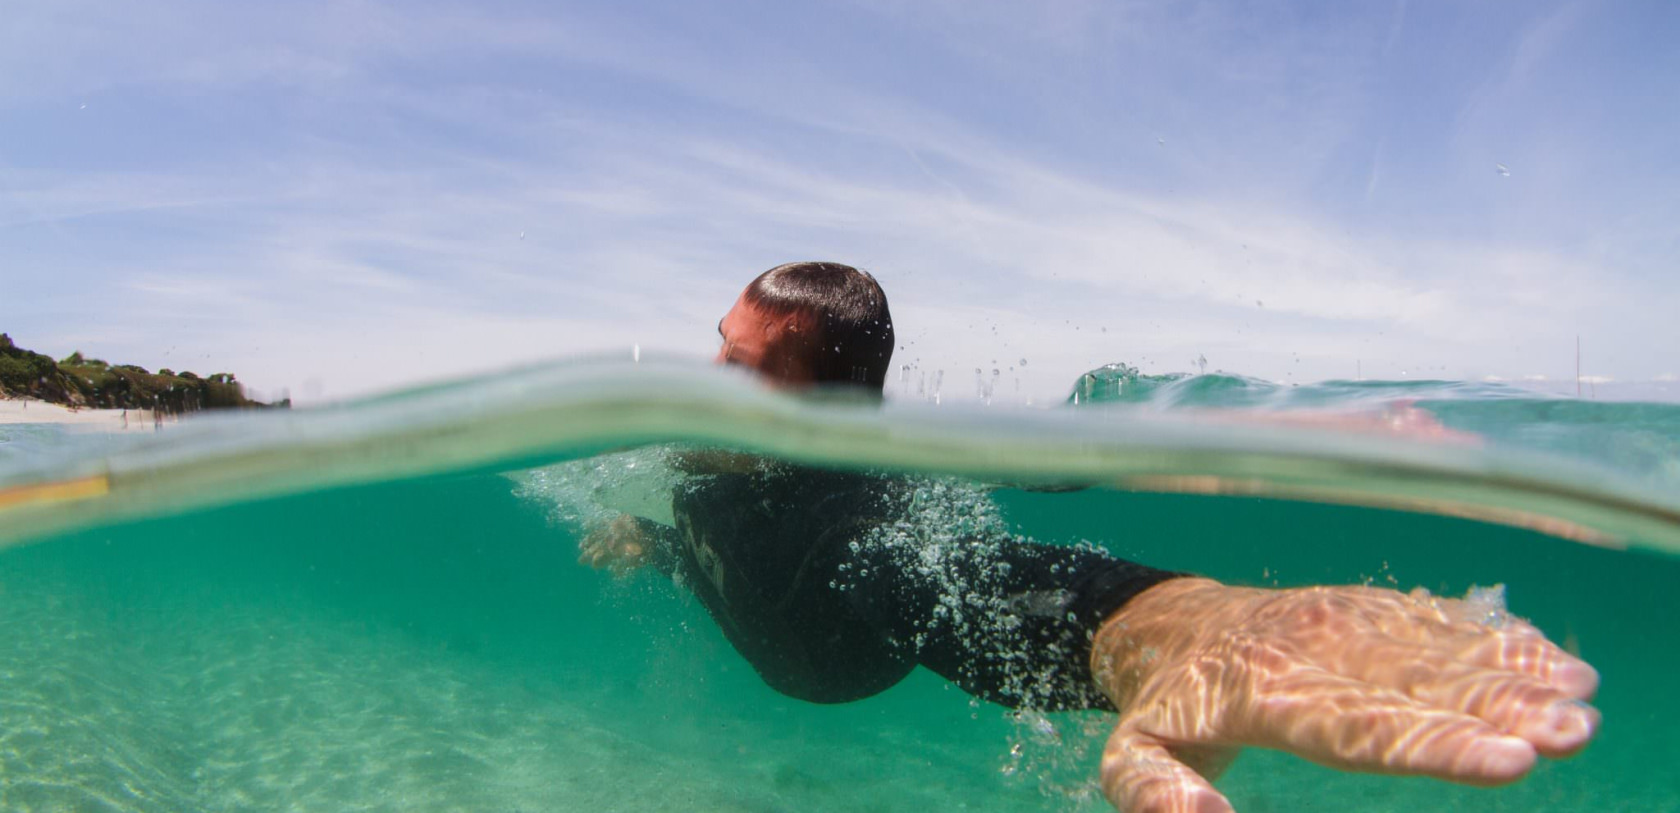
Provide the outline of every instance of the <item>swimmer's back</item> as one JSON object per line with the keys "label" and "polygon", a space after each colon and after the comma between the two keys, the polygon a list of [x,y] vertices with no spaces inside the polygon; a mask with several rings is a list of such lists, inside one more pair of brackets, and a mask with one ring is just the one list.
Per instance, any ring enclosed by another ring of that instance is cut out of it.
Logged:
{"label": "swimmer's back", "polygon": [[819,703],[846,702],[873,695],[901,680],[916,664],[893,649],[835,585],[853,544],[873,527],[891,518],[901,503],[891,478],[786,465],[767,465],[751,470],[693,477],[678,490],[673,501],[678,533],[678,570],[717,621],[731,642],[773,689],[793,697]]}

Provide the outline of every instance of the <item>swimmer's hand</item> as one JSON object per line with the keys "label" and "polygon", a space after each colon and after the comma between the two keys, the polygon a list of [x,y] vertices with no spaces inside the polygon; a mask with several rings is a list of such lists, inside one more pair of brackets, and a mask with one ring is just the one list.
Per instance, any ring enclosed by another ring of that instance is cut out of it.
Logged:
{"label": "swimmer's hand", "polygon": [[618,576],[625,576],[647,564],[656,540],[652,539],[643,522],[628,514],[623,514],[613,520],[592,530],[580,541],[578,562],[597,569],[606,569]]}
{"label": "swimmer's hand", "polygon": [[1413,400],[1400,400],[1387,404],[1375,411],[1346,412],[1301,410],[1284,412],[1263,412],[1236,410],[1206,410],[1195,413],[1207,420],[1226,423],[1320,429],[1366,435],[1376,435],[1425,442],[1466,446],[1479,446],[1483,441],[1482,436],[1449,428],[1428,410],[1416,406]]}
{"label": "swimmer's hand", "polygon": [[1105,622],[1095,641],[1093,672],[1122,715],[1102,757],[1101,784],[1109,801],[1126,813],[1228,813],[1233,807],[1210,784],[1244,745],[1281,749],[1334,768],[1375,773],[1422,775],[1482,786],[1513,782],[1531,770],[1538,756],[1567,757],[1584,748],[1599,726],[1600,713],[1583,703],[1595,693],[1599,676],[1588,664],[1562,651],[1526,621],[1503,615],[1478,619],[1465,602],[1362,586],[1269,590],[1226,586],[1210,580],[1183,578],[1160,583],[1135,597]]}

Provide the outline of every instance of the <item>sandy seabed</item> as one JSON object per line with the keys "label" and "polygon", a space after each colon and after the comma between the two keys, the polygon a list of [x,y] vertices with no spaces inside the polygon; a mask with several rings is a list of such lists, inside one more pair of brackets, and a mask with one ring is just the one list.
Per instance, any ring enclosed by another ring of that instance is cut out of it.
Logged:
{"label": "sandy seabed", "polygon": [[259,810],[460,811],[614,811],[748,813],[871,811],[878,813],[984,809],[1026,813],[1045,809],[1043,798],[1021,790],[1002,800],[959,759],[935,749],[909,762],[883,759],[877,749],[917,754],[914,732],[891,727],[867,747],[848,749],[729,715],[648,720],[631,699],[501,672],[442,651],[418,652],[401,636],[344,618],[328,619],[292,602],[240,604],[218,595],[215,614],[162,603],[107,613],[102,597],[48,577],[10,588],[0,600],[0,677],[8,696],[0,708],[0,808],[22,811],[97,810],[113,813]]}

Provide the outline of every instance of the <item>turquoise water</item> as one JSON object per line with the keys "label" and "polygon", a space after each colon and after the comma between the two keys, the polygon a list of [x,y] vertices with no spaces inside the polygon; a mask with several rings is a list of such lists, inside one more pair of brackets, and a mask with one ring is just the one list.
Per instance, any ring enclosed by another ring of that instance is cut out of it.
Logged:
{"label": "turquoise water", "polygon": [[[870,811],[1106,809],[1090,790],[1106,719],[1097,713],[1018,717],[970,699],[925,672],[870,700],[836,707],[799,703],[766,690],[691,598],[650,574],[617,580],[575,564],[578,528],[621,509],[656,514],[673,474],[661,464],[663,443],[707,441],[812,462],[944,472],[992,482],[1114,484],[1068,493],[989,491],[1012,527],[1047,543],[1095,542],[1128,559],[1263,586],[1363,582],[1461,595],[1473,585],[1506,584],[1510,606],[1602,670],[1603,735],[1583,754],[1500,790],[1341,774],[1273,753],[1247,752],[1218,785],[1242,811],[1677,810],[1679,627],[1670,597],[1680,578],[1674,535],[1680,406],[1556,400],[1484,385],[1351,383],[1286,389],[1229,376],[1159,379],[1101,371],[1079,406],[1046,411],[896,405],[886,410],[800,402],[757,391],[710,369],[573,365],[530,370],[328,410],[208,420],[134,439],[0,426],[0,488],[74,478],[103,478],[107,495],[0,511],[0,641],[0,810]],[[1408,400],[1486,442],[1470,447],[1185,418],[1185,409],[1376,410]],[[1455,508],[1494,504],[1513,516],[1552,515],[1593,533],[1591,546],[1522,527],[1351,505],[1456,496]],[[1214,497],[1128,490],[1170,471],[1259,484],[1241,496]],[[1340,505],[1271,499],[1272,490],[1333,496]]]}

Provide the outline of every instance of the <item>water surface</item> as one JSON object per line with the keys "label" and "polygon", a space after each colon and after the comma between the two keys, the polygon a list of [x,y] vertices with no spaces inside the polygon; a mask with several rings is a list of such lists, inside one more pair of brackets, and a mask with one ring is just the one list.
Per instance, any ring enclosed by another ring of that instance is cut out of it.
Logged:
{"label": "water surface", "polygon": [[[1673,405],[1581,403],[1484,385],[1350,382],[1286,389],[1232,376],[1154,378],[1108,369],[1076,384],[1082,403],[1049,410],[805,403],[758,391],[714,370],[567,363],[329,409],[198,421],[135,440],[0,426],[0,482],[15,495],[50,481],[102,483],[72,500],[16,502],[0,513],[0,599],[0,807],[10,810],[549,810],[876,811],[1105,809],[1090,788],[1107,718],[1101,714],[1018,715],[972,700],[925,671],[873,699],[837,707],[798,703],[766,689],[690,597],[651,574],[616,580],[575,564],[577,534],[593,519],[623,510],[658,515],[671,477],[661,451],[670,443],[725,445],[813,464],[898,469],[949,479],[964,499],[990,499],[1012,530],[1055,544],[1097,543],[1126,558],[1255,585],[1366,582],[1460,596],[1474,585],[1506,584],[1510,607],[1601,668],[1604,733],[1588,751],[1502,790],[1340,774],[1274,753],[1247,752],[1219,784],[1241,811],[1680,809],[1670,768],[1680,757],[1671,729],[1680,624],[1666,598],[1680,581],[1673,517],[1680,413]],[[1206,409],[1377,411],[1406,400],[1486,442],[1442,445],[1187,417]],[[1495,507],[1500,524],[1361,505]],[[1218,497],[1140,488],[1207,481],[1252,485]],[[1093,486],[1063,493],[965,487],[973,482]],[[1274,497],[1333,496],[1327,504]]]}

